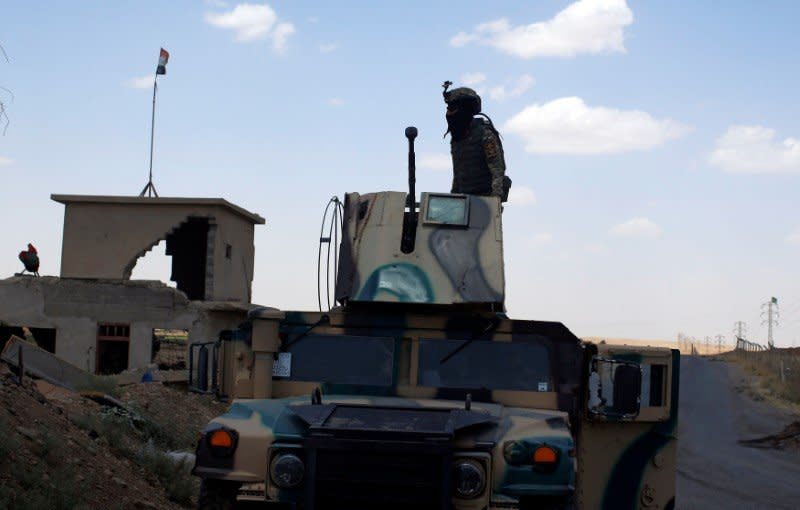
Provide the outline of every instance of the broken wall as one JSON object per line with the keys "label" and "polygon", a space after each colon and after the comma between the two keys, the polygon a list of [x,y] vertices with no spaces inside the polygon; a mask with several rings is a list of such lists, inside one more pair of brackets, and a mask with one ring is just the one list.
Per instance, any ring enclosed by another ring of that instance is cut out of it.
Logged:
{"label": "broken wall", "polygon": [[[65,204],[61,268],[61,277],[68,278],[127,280],[138,260],[162,240],[168,239],[168,249],[176,254],[173,275],[191,299],[250,302],[254,263],[254,224],[264,224],[263,218],[221,199],[185,198],[152,198],[63,195],[52,195],[53,199]],[[205,246],[197,247],[198,235],[205,236]],[[198,234],[199,223],[207,225],[207,231]],[[183,271],[189,264],[194,268],[189,275]]]}
{"label": "broken wall", "polygon": [[[205,303],[201,306],[188,300],[183,293],[160,282],[150,281],[93,281],[47,277],[15,277],[0,281],[0,322],[10,326],[23,326],[56,329],[55,355],[92,373],[97,369],[98,325],[103,324],[123,324],[129,326],[128,368],[143,368],[151,363],[153,328],[189,330],[189,342],[215,340],[220,329],[234,328],[245,319],[249,305],[228,305],[224,312],[215,313],[213,304]],[[8,339],[0,339],[1,344]]]}

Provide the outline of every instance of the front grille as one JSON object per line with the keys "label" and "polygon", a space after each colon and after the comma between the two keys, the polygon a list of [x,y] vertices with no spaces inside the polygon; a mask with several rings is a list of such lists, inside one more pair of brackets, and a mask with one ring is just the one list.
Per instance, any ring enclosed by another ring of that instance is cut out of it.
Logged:
{"label": "front grille", "polygon": [[323,509],[340,508],[359,509],[363,508],[402,509],[431,509],[442,508],[443,460],[442,455],[411,452],[363,452],[348,450],[327,450],[321,449],[317,451],[315,478],[315,508]]}

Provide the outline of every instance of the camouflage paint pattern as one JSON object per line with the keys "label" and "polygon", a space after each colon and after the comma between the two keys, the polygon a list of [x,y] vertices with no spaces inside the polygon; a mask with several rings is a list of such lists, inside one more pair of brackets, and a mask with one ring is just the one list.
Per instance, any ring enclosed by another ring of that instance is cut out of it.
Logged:
{"label": "camouflage paint pattern", "polygon": [[[603,348],[602,356],[668,365],[670,378],[664,382],[670,388],[660,408],[642,408],[636,420],[615,421],[583,414],[580,368],[598,346],[583,344],[559,323],[501,319],[489,340],[494,342],[527,341],[543,342],[554,355],[553,364],[571,375],[555,374],[548,392],[492,391],[471,405],[474,410],[488,413],[497,418],[496,425],[468,431],[454,438],[455,455],[483,452],[488,455],[489,489],[480,499],[466,500],[453,499],[453,508],[516,507],[520,496],[539,497],[575,493],[579,508],[667,508],[674,495],[675,441],[674,432],[677,404],[677,373],[673,368],[677,355],[664,348]],[[419,339],[463,339],[470,329],[461,316],[455,321],[443,314],[356,312],[338,308],[328,313],[270,311],[253,314],[253,322],[271,322],[278,326],[277,333],[287,339],[295,338],[327,315],[328,320],[314,328],[313,334],[322,336],[353,335],[397,338],[399,356],[393,370],[395,384],[390,388],[363,387],[330,384],[323,381],[303,381],[273,380],[269,398],[250,399],[248,393],[239,394],[228,412],[212,421],[209,427],[223,425],[239,431],[239,450],[248,454],[234,456],[234,463],[222,470],[198,465],[196,475],[264,484],[264,496],[274,501],[303,501],[303,490],[279,490],[267,477],[270,451],[301,447],[307,430],[292,414],[295,406],[308,404],[313,390],[321,387],[324,402],[407,408],[464,408],[464,394],[417,385],[413,365]],[[552,473],[537,473],[528,466],[509,465],[503,453],[511,441],[531,450],[535,445],[548,444],[562,452],[557,470]],[[575,393],[575,399],[558,398],[562,393]],[[241,339],[239,351],[246,350],[246,339]]]}
{"label": "camouflage paint pattern", "polygon": [[[501,309],[504,298],[504,281],[500,200],[496,197],[423,193],[416,227],[414,251],[406,254],[401,249],[406,194],[401,192],[382,192],[362,195],[353,192],[346,195],[342,246],[336,299],[340,302],[394,302],[435,304],[494,303]],[[446,224],[430,219],[430,200],[438,197],[464,197],[467,205],[466,225]]]}
{"label": "camouflage paint pattern", "polygon": [[[596,345],[580,341],[562,323],[507,319],[502,312],[504,289],[499,199],[468,196],[468,215],[463,226],[424,221],[430,197],[447,195],[423,194],[414,250],[405,254],[401,249],[405,193],[384,192],[364,195],[348,194],[337,297],[344,305],[326,313],[261,310],[252,312],[248,323],[222,348],[222,393],[235,397],[228,412],[209,423],[199,443],[194,473],[202,478],[246,483],[246,493],[263,501],[289,503],[304,507],[314,493],[312,482],[293,489],[279,489],[269,475],[270,461],[277,452],[293,451],[302,458],[314,450],[315,426],[306,415],[331,409],[374,410],[383,417],[382,442],[404,444],[411,422],[387,417],[396,413],[412,416],[446,412],[472,417],[476,424],[455,429],[445,444],[444,459],[469,461],[485,470],[488,483],[476,498],[464,499],[451,494],[445,506],[461,510],[516,508],[528,497],[528,508],[538,508],[546,497],[550,508],[613,509],[669,509],[674,506],[679,354],[668,349]],[[531,365],[547,366],[547,375],[534,389],[457,389],[427,385],[421,377],[422,342],[455,341],[469,350],[472,342],[488,346],[512,343],[533,344],[546,359],[529,359]],[[334,344],[349,338],[384,339],[392,345],[391,384],[375,385],[272,377],[272,366],[280,352],[298,352],[294,346],[308,338]],[[599,357],[636,363],[644,375],[640,412],[630,418],[590,413],[592,361]],[[220,426],[236,432],[237,442],[232,455],[213,455],[204,439]],[[557,461],[552,470],[535,469],[529,459],[536,446],[547,445],[557,451]],[[321,405],[310,405],[316,389],[321,390]],[[354,436],[349,443],[366,442],[367,437]]]}

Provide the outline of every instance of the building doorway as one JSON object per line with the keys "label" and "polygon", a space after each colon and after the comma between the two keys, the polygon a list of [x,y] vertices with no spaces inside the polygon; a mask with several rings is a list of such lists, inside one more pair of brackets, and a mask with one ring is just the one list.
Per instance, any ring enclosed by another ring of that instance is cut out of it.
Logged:
{"label": "building doorway", "polygon": [[95,372],[102,375],[116,374],[128,369],[130,342],[130,326],[127,324],[107,324],[99,323],[98,327]]}

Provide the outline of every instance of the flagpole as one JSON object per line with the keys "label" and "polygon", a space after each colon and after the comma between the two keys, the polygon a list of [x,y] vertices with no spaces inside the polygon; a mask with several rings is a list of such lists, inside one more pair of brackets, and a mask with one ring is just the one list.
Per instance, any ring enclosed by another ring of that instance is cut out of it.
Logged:
{"label": "flagpole", "polygon": [[154,76],[153,97],[152,105],[151,128],[150,160],[149,169],[149,179],[147,184],[140,194],[141,198],[147,191],[148,197],[152,197],[153,193],[158,198],[158,194],[153,183],[152,178],[153,153],[154,141],[154,130],[155,108],[156,103],[157,81],[158,72],[157,70]]}

